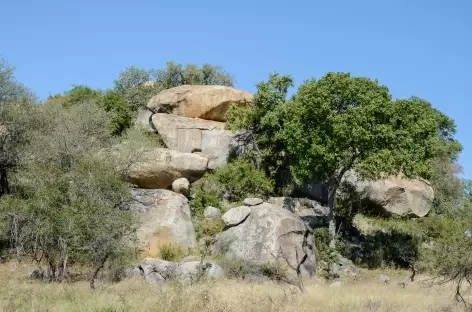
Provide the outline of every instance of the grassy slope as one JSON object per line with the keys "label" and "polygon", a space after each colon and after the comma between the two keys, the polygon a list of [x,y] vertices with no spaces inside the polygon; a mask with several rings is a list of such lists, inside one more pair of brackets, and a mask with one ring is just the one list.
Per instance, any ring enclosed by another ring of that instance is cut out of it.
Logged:
{"label": "grassy slope", "polygon": [[159,286],[150,285],[137,278],[128,280],[115,284],[102,284],[93,292],[88,289],[88,284],[84,282],[69,284],[47,284],[36,281],[29,281],[25,277],[31,267],[24,265],[18,266],[14,263],[0,265],[0,311],[99,311],[103,312],[122,311],[179,311],[194,312],[207,311],[211,312],[292,311],[302,312],[307,311],[412,311],[416,312],[425,311],[463,311],[462,307],[452,303],[452,288],[426,288],[417,283],[410,285],[406,290],[397,286],[397,282],[404,279],[405,273],[389,272],[393,282],[387,286],[378,280],[379,271],[361,271],[359,277],[338,288],[333,288],[320,283],[310,282],[307,286],[307,294],[300,295],[292,288],[286,285],[266,284],[253,284],[228,280],[187,287],[173,285]]}

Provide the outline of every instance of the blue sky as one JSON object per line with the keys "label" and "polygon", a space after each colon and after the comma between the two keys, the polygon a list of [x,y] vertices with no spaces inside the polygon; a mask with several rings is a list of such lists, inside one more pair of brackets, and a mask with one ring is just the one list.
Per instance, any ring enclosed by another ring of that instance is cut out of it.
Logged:
{"label": "blue sky", "polygon": [[330,71],[345,71],[357,76],[375,78],[389,87],[395,99],[414,95],[424,98],[455,120],[458,126],[458,138],[465,147],[461,157],[465,177],[472,178],[472,107],[466,103],[466,91],[472,91],[472,0],[409,0],[282,1],[273,0],[207,1],[118,1],[0,0],[0,55],[17,68],[17,78],[32,89],[42,98],[67,90],[74,84],[84,84],[103,89],[111,87],[120,70],[131,65],[147,68],[162,68],[168,60],[184,63],[210,63],[220,65],[236,77],[237,87],[255,92],[255,84],[265,79],[273,71],[293,75],[297,83],[311,77],[319,77]]}

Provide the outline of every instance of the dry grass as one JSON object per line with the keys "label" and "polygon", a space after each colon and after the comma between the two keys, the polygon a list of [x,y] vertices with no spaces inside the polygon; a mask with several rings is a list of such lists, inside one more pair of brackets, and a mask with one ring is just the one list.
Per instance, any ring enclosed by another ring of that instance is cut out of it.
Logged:
{"label": "dry grass", "polygon": [[253,284],[228,280],[186,287],[177,285],[156,286],[150,285],[137,278],[128,280],[115,284],[102,284],[94,291],[89,291],[87,283],[61,284],[46,284],[41,282],[27,280],[25,277],[30,268],[24,265],[18,267],[14,263],[0,265],[0,311],[99,311],[103,312],[122,311],[177,311],[194,312],[207,311],[211,312],[292,311],[302,312],[307,311],[389,311],[393,312],[402,311],[442,311],[446,312],[463,311],[463,307],[452,302],[452,288],[424,288],[414,283],[404,290],[395,284],[404,276],[395,272],[391,272],[392,284],[385,285],[378,281],[378,272],[369,271],[364,277],[349,281],[338,289],[315,281],[308,283],[306,294],[301,295],[293,288],[286,285],[268,284]]}

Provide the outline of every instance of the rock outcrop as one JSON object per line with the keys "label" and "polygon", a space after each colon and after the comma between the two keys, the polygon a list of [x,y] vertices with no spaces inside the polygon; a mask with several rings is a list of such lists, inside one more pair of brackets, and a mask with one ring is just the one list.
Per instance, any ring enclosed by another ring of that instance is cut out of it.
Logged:
{"label": "rock outcrop", "polygon": [[177,244],[183,247],[195,248],[197,244],[196,241],[195,230],[191,218],[191,211],[186,198],[182,195],[166,190],[132,189],[132,194],[133,200],[130,206],[130,210],[136,212],[139,220],[139,227],[137,231],[137,235],[142,247],[147,255],[154,256],[158,253],[159,246],[170,243]]}
{"label": "rock outcrop", "polygon": [[296,215],[300,217],[307,217],[326,216],[328,213],[328,207],[322,205],[317,201],[304,198],[280,197],[269,197],[268,202],[288,210]]}
{"label": "rock outcrop", "polygon": [[[216,253],[223,254],[229,257],[239,258],[259,264],[275,261],[276,258],[285,257],[293,265],[297,265],[296,256],[298,252],[299,260],[304,259],[302,266],[302,271],[311,275],[315,274],[316,270],[316,263],[315,250],[312,231],[301,219],[287,210],[268,203],[264,203],[253,207],[245,207],[251,212],[237,224],[228,228],[224,231],[216,236],[216,240],[212,250]],[[241,210],[245,208],[239,207],[229,210],[223,217],[223,221],[226,215],[234,209]],[[242,215],[238,213],[234,215]]]}
{"label": "rock outcrop", "polygon": [[157,113],[152,116],[152,122],[153,126],[160,135],[168,148],[181,152],[188,153],[200,153],[209,158],[208,169],[215,169],[226,164],[233,142],[233,136],[232,132],[224,129],[224,123],[213,121],[204,120],[196,118],[188,118],[167,114]]}
{"label": "rock outcrop", "polygon": [[185,178],[190,181],[194,181],[203,175],[207,171],[208,158],[199,154],[191,153],[184,153],[169,149],[157,148],[150,150],[144,151],[140,157],[139,161],[130,166],[129,175],[130,180],[140,188],[153,189],[163,189],[170,188],[175,180],[181,178]]}
{"label": "rock outcrop", "polygon": [[434,191],[430,184],[425,180],[407,179],[393,176],[383,179],[372,181],[364,181],[359,179],[355,173],[350,172],[346,174],[344,181],[353,185],[362,198],[373,204],[381,213],[387,215],[423,217],[427,215],[431,208],[434,198]]}
{"label": "rock outcrop", "polygon": [[226,112],[231,104],[236,104],[240,106],[248,106],[252,101],[253,95],[247,92],[233,88],[224,86],[208,85],[184,85],[168,89],[163,91],[151,98],[147,105],[148,109],[156,113],[165,113],[192,118],[199,118],[207,120],[224,121]]}

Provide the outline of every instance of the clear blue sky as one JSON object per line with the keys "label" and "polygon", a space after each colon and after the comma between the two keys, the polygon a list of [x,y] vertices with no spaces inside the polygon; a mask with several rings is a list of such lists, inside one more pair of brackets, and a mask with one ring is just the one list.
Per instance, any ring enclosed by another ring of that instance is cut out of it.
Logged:
{"label": "clear blue sky", "polygon": [[36,92],[41,98],[67,90],[74,84],[85,84],[99,88],[109,88],[121,69],[131,65],[149,68],[162,68],[168,60],[184,63],[210,63],[220,65],[236,77],[237,87],[255,92],[255,84],[274,71],[292,75],[298,84],[308,77],[319,77],[330,71],[347,71],[354,75],[375,78],[389,87],[395,99],[415,95],[426,99],[455,120],[458,126],[458,137],[465,147],[461,159],[465,177],[472,178],[472,115],[472,107],[467,102],[466,91],[472,92],[472,0],[419,0],[399,1],[395,0],[293,1],[262,0],[214,1],[121,1],[87,0],[75,1],[43,0],[0,0],[0,55],[17,68],[17,78]]}

